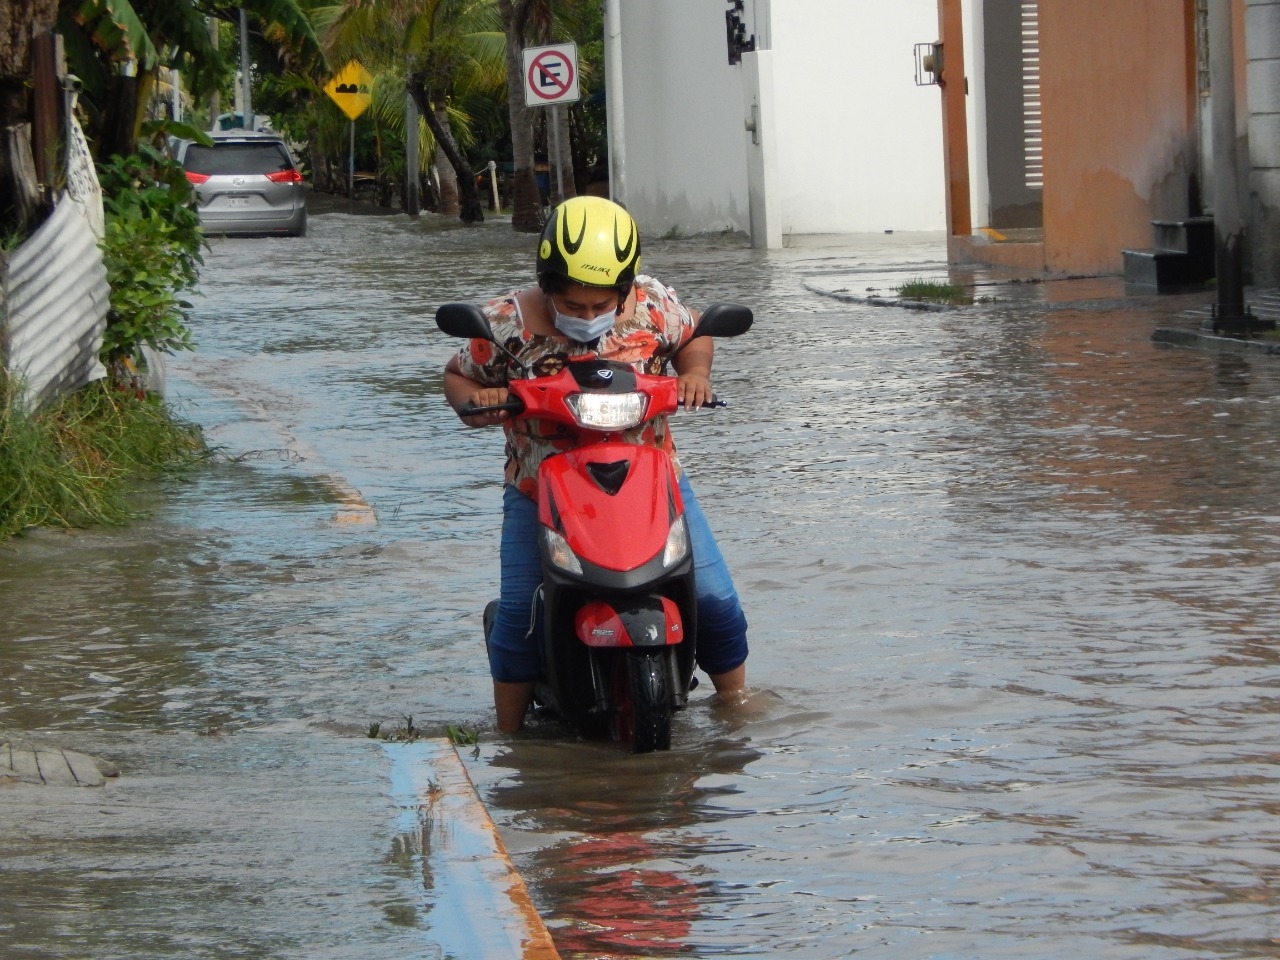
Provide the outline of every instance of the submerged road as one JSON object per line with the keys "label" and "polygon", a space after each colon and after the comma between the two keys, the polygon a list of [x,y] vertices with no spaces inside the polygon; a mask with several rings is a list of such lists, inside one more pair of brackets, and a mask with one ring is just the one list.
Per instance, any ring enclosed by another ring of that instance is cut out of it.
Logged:
{"label": "submerged road", "polygon": [[0,551],[0,729],[108,758],[122,773],[102,787],[0,789],[0,956],[459,958],[464,949],[441,935],[460,908],[422,850],[432,831],[403,819],[393,747],[368,733],[476,734],[459,753],[560,954],[567,958],[742,957],[838,958],[1014,957],[1167,960],[1273,957],[1280,951],[1278,777],[1280,400],[1280,360],[1160,347],[1151,332],[1203,298],[1128,297],[1114,283],[994,287],[992,301],[938,313],[872,306],[836,297],[939,271],[941,237],[904,235],[815,240],[765,255],[732,238],[646,241],[645,266],[696,305],[732,298],[757,310],[753,333],[718,349],[714,382],[730,408],[676,418],[676,439],[743,595],[751,625],[751,702],[740,712],[714,708],[704,686],[678,721],[670,754],[632,758],[611,745],[575,742],[550,723],[507,738],[493,729],[479,613],[495,589],[501,438],[461,427],[440,398],[440,369],[454,346],[430,322],[437,303],[483,298],[531,281],[532,242],[498,221],[475,228],[342,211],[315,212],[306,239],[213,241],[194,314],[198,352],[173,358],[171,398],[221,449],[211,467],[146,491],[147,520],[125,530],[34,534]]}

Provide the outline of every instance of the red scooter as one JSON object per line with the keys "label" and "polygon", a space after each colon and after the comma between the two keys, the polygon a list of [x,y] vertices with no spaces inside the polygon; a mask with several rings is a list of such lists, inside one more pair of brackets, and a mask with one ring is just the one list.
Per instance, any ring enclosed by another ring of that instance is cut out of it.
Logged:
{"label": "red scooter", "polygon": [[[517,418],[535,418],[576,431],[577,446],[543,460],[537,476],[543,576],[540,601],[543,627],[542,674],[534,698],[591,738],[605,736],[628,743],[636,754],[670,748],[672,712],[684,708],[693,683],[696,624],[693,557],[674,465],[667,453],[655,447],[622,442],[621,432],[678,409],[677,377],[637,373],[631,364],[587,358],[570,362],[556,374],[535,378],[494,336],[486,316],[472,304],[441,305],[436,314],[437,326],[449,336],[487,340],[521,370],[521,378],[509,382],[509,399],[502,405],[460,408],[460,416],[505,410]],[[736,336],[746,332],[754,319],[748,307],[716,303],[702,314],[693,336]],[[486,638],[496,600],[485,613]]]}

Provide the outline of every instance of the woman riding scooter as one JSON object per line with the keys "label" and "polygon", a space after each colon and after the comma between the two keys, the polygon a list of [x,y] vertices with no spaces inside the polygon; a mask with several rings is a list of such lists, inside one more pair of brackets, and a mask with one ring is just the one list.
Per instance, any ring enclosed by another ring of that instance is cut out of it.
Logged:
{"label": "woman riding scooter", "polygon": [[[599,197],[577,197],[555,207],[540,238],[536,262],[537,285],[489,301],[484,310],[496,337],[535,377],[555,373],[568,362],[585,358],[621,361],[644,373],[659,373],[669,360],[678,375],[678,398],[685,408],[695,408],[713,399],[710,383],[714,341],[709,337],[691,338],[698,315],[681,303],[673,291],[652,277],[639,275],[640,239],[635,221],[623,207]],[[532,630],[534,597],[542,577],[538,546],[537,470],[543,460],[574,442],[538,420],[511,421],[506,411],[459,417],[472,428],[502,423],[507,437],[499,606],[487,641],[498,727],[508,733],[521,729],[539,671],[539,639]],[[745,688],[746,621],[726,566],[682,469],[680,486],[694,550],[697,603],[697,660],[724,701],[741,700]],[[516,366],[487,340],[472,340],[447,362],[444,381],[446,398],[455,411],[467,405],[485,407],[505,403],[509,380],[520,375]],[[675,454],[665,417],[636,429],[625,437],[626,442],[653,445]]]}

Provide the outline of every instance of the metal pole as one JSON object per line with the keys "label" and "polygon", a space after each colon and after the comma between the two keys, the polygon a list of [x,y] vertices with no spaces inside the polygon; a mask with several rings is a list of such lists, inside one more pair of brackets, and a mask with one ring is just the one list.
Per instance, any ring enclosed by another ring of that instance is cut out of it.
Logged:
{"label": "metal pole", "polygon": [[1227,0],[1210,0],[1208,7],[1211,123],[1212,127],[1216,284],[1217,297],[1212,320],[1212,331],[1230,336],[1244,336],[1253,331],[1275,328],[1274,321],[1267,323],[1253,316],[1244,302],[1243,254],[1244,224],[1241,210],[1236,128],[1234,48],[1232,26],[1232,4]]}
{"label": "metal pole", "polygon": [[355,121],[351,120],[349,125],[350,129],[349,145],[348,182],[348,195],[350,199],[354,200],[355,131]]}
{"label": "metal pole", "polygon": [[497,163],[491,159],[487,165],[490,176],[493,201],[493,210],[496,215],[501,213],[499,190],[496,175]]}
{"label": "metal pole", "polygon": [[610,198],[625,206],[627,201],[625,170],[626,153],[623,86],[623,73],[620,0],[604,0],[604,39],[606,74],[606,105],[610,176]]}
{"label": "metal pole", "polygon": [[563,171],[561,156],[561,145],[559,125],[559,104],[553,104],[551,108],[550,119],[552,134],[552,145],[553,161],[556,171],[557,194],[556,205],[565,199]]}
{"label": "metal pole", "polygon": [[251,73],[249,55],[248,30],[247,14],[243,6],[240,10],[240,62],[242,77],[243,116],[243,128],[247,130],[255,129],[254,117],[251,99]]}

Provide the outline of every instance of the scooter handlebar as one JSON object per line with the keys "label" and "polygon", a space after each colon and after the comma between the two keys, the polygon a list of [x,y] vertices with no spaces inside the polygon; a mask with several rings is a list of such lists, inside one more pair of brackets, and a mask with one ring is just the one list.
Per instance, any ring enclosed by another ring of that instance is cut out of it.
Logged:
{"label": "scooter handlebar", "polygon": [[463,418],[497,412],[508,412],[515,416],[525,411],[525,403],[518,398],[513,396],[503,404],[476,406],[469,400],[456,409],[457,415]]}
{"label": "scooter handlebar", "polygon": [[[468,401],[457,408],[457,415],[462,418],[498,412],[509,412],[513,416],[517,416],[525,411],[526,404],[513,394],[507,401],[501,404],[478,406]],[[717,397],[701,404],[697,409],[722,408],[729,406],[728,402]]]}

